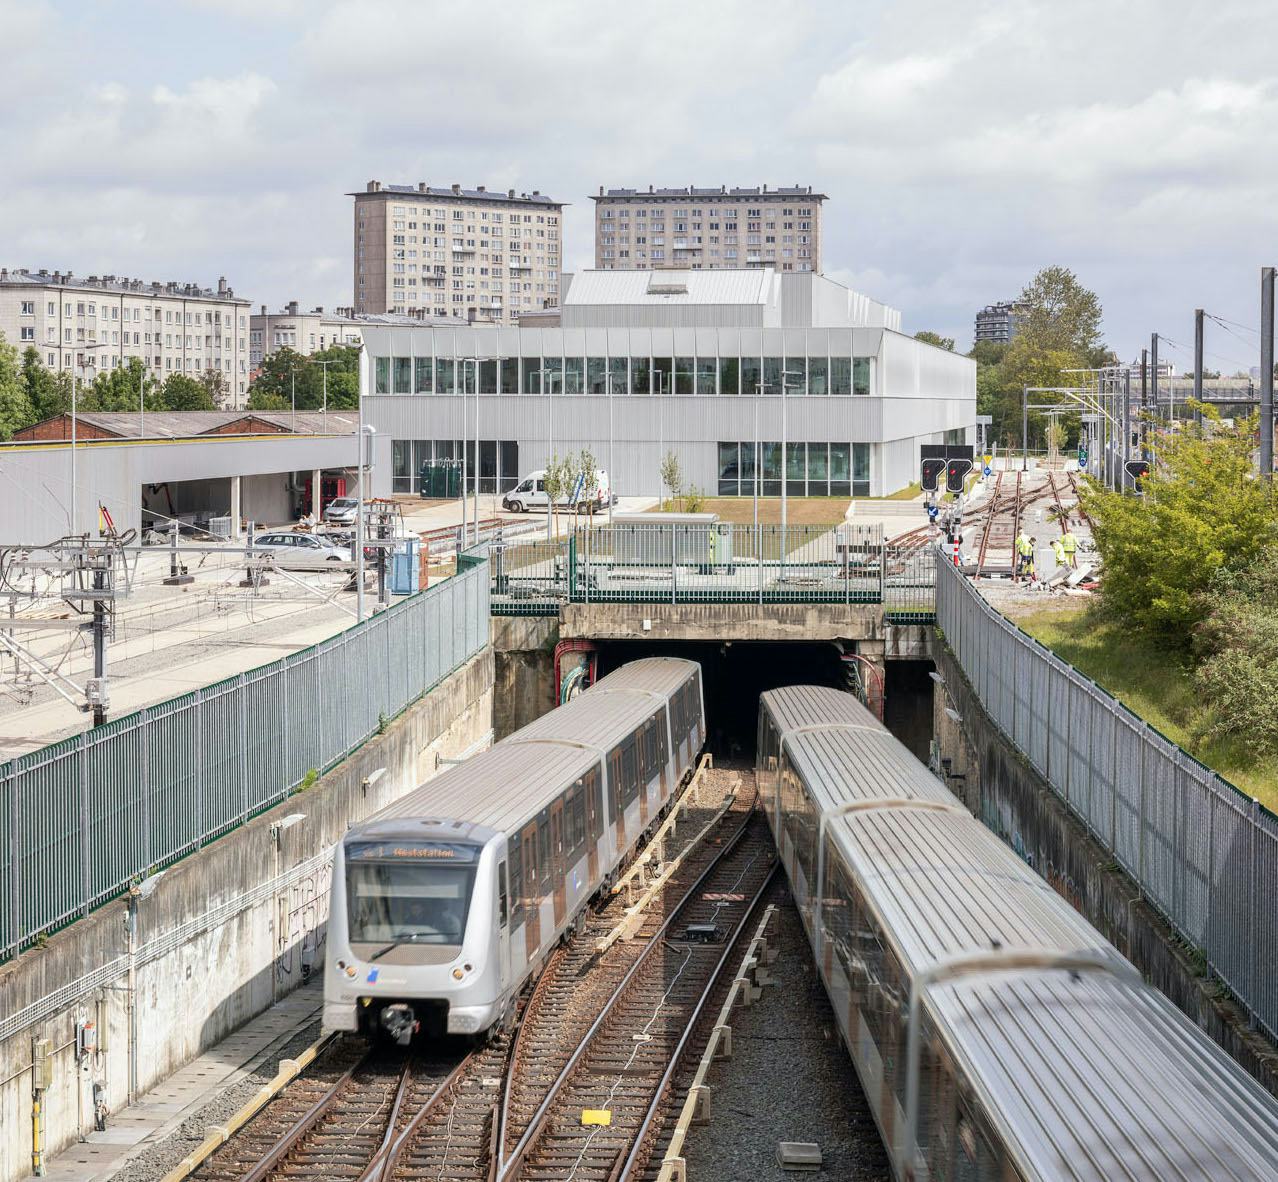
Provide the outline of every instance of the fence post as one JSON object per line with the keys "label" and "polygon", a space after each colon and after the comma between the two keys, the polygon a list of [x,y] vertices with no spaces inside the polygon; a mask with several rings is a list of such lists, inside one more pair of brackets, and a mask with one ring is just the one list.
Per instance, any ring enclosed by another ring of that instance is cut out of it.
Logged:
{"label": "fence post", "polygon": [[[204,761],[196,757],[195,761],[196,775],[196,796],[198,823],[197,849],[203,848],[206,835],[206,825],[204,801],[205,788]],[[203,690],[198,688],[194,692],[194,729],[197,735],[195,750],[197,752],[205,750],[204,733]]]}
{"label": "fence post", "polygon": [[763,536],[764,525],[761,523],[754,528],[756,556],[758,573],[758,602],[761,607],[764,601],[764,569]]}
{"label": "fence post", "polygon": [[1116,854],[1117,850],[1116,816],[1117,812],[1118,776],[1117,756],[1118,750],[1118,739],[1120,724],[1118,714],[1112,701],[1105,704],[1112,721],[1112,746],[1110,780],[1111,802],[1111,826],[1109,838],[1109,845],[1110,851]]}
{"label": "fence post", "polygon": [[1256,1030],[1255,998],[1260,969],[1260,951],[1257,928],[1259,907],[1257,893],[1257,879],[1259,819],[1260,801],[1253,797],[1249,818],[1251,826],[1250,837],[1250,887],[1248,895],[1249,902],[1251,963],[1245,1003],[1248,1014],[1248,1030]]}
{"label": "fence post", "polygon": [[248,729],[247,712],[246,678],[244,673],[240,673],[237,677],[236,696],[239,746],[240,820],[247,818],[249,810],[248,800],[249,796],[247,747],[247,733]]}
{"label": "fence post", "polygon": [[672,523],[670,527],[671,535],[671,546],[670,550],[671,558],[671,605],[677,604],[676,572],[677,566],[677,527]]}
{"label": "fence post", "polygon": [[82,880],[82,897],[81,914],[87,916],[91,894],[91,852],[89,783],[88,764],[89,731],[79,734],[78,761],[80,776],[80,809]]}
{"label": "fence post", "polygon": [[7,794],[10,823],[9,844],[10,870],[10,929],[7,940],[0,950],[0,954],[7,954],[11,949],[15,950],[20,946],[24,933],[21,926],[22,914],[20,890],[21,884],[22,847],[20,793],[16,759],[11,759],[7,766],[8,790]]}
{"label": "fence post", "polygon": [[1146,870],[1145,865],[1145,849],[1146,845],[1145,834],[1146,827],[1145,806],[1145,754],[1148,745],[1148,741],[1142,741],[1140,747],[1139,792],[1138,815],[1138,863],[1137,884],[1142,897],[1145,897]]}
{"label": "fence post", "polygon": [[140,709],[141,723],[140,729],[141,737],[141,786],[142,821],[144,840],[144,867],[148,868],[156,863],[152,841],[151,823],[149,761],[149,734],[151,723],[149,709],[145,706]]}
{"label": "fence post", "polygon": [[1206,913],[1208,921],[1203,934],[1203,939],[1209,981],[1213,973],[1212,956],[1212,931],[1210,925],[1210,919],[1214,912],[1215,881],[1214,876],[1214,824],[1218,792],[1214,783],[1215,776],[1208,797],[1208,853]]}

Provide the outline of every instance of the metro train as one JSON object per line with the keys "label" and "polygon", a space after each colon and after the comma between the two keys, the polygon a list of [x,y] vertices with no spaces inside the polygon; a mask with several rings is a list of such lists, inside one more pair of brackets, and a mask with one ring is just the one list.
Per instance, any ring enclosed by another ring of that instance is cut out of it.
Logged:
{"label": "metro train", "polygon": [[1278,1101],[1140,975],[1132,964],[967,809],[856,698],[831,689],[798,685],[761,695],[757,764],[759,792],[840,1029],[899,1179],[1097,1179],[1273,1179],[1278,1176]]}
{"label": "metro train", "polygon": [[690,772],[706,737],[700,666],[691,661],[657,658],[634,661],[608,675],[577,697],[459,766],[448,769],[347,832],[334,854],[324,981],[323,1030],[364,1031],[407,1045],[415,1033],[484,1034],[507,1019],[518,993],[590,900],[611,878]]}

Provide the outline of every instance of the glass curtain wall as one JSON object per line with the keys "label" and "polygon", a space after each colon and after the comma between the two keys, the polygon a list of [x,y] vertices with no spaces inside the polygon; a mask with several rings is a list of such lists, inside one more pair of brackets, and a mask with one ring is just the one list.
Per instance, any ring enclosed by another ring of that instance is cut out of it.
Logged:
{"label": "glass curtain wall", "polygon": [[[866,443],[786,442],[785,486],[788,496],[808,496],[865,497],[870,495],[870,445]],[[718,466],[717,493],[722,496],[751,496],[754,491],[754,441],[718,442],[717,449]],[[779,496],[781,491],[781,443],[774,441],[761,441],[759,445],[761,476],[760,496]]]}

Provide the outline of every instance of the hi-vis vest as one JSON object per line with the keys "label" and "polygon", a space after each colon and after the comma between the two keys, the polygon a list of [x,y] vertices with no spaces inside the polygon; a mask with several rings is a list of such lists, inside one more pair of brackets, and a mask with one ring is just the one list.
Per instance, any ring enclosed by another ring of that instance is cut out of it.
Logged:
{"label": "hi-vis vest", "polygon": [[1076,538],[1071,533],[1066,533],[1062,539],[1062,544],[1066,553],[1075,553],[1077,546]]}
{"label": "hi-vis vest", "polygon": [[1033,548],[1031,543],[1027,537],[1022,535],[1016,539],[1016,547],[1019,554],[1027,557],[1031,555]]}

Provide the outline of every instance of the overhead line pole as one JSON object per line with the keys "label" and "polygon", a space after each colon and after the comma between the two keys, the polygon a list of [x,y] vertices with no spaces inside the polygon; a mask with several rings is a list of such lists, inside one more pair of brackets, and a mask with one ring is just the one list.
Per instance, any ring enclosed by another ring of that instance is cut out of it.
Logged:
{"label": "overhead line pole", "polygon": [[1194,376],[1193,395],[1196,404],[1194,414],[1195,423],[1202,424],[1203,374],[1204,334],[1204,309],[1195,309],[1194,358]]}
{"label": "overhead line pole", "polygon": [[1121,488],[1125,490],[1130,482],[1126,469],[1126,462],[1129,457],[1131,441],[1130,411],[1131,407],[1131,371],[1128,367],[1124,373],[1124,384],[1122,398],[1122,434],[1120,450]]}
{"label": "overhead line pole", "polygon": [[1159,375],[1158,352],[1159,336],[1156,332],[1151,337],[1151,348],[1149,361],[1150,367],[1150,397],[1153,414],[1156,420],[1160,416],[1159,393]]}
{"label": "overhead line pole", "polygon": [[1146,439],[1146,425],[1145,418],[1148,408],[1148,353],[1147,349],[1142,349],[1141,360],[1141,384],[1140,397],[1141,407],[1140,448],[1141,458],[1147,458]]}
{"label": "overhead line pole", "polygon": [[1275,284],[1275,267],[1262,267],[1261,272],[1261,300],[1260,415],[1260,472],[1262,479],[1272,482],[1273,468],[1274,425],[1273,420],[1274,342],[1275,311],[1274,306]]}

